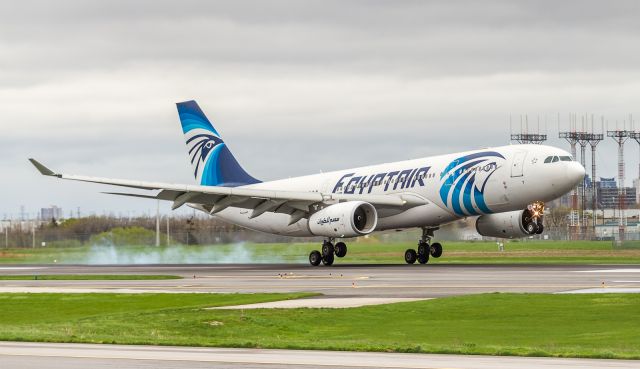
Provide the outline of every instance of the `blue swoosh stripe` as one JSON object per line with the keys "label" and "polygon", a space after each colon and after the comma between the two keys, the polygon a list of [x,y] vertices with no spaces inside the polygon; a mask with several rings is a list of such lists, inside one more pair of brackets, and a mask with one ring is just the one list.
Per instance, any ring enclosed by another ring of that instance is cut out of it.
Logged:
{"label": "blue swoosh stripe", "polygon": [[471,199],[473,184],[474,186],[475,175],[474,173],[466,183],[463,194],[463,202],[465,207],[467,211],[470,215],[479,215],[478,213],[473,206]]}
{"label": "blue swoosh stripe", "polygon": [[493,213],[488,207],[485,202],[484,198],[484,194],[474,187],[474,199],[477,206],[482,213],[488,214]]}
{"label": "blue swoosh stripe", "polygon": [[461,203],[460,194],[462,190],[464,183],[469,176],[471,172],[467,172],[458,180],[453,190],[452,201],[452,206],[455,213],[459,215],[465,215],[461,207]]}
{"label": "blue swoosh stripe", "polygon": [[220,177],[217,171],[218,156],[221,149],[225,144],[221,143],[213,149],[209,156],[206,164],[203,170],[203,174],[201,180],[201,185],[210,186],[214,186],[220,183]]}
{"label": "blue swoosh stripe", "polygon": [[478,160],[468,163],[459,169],[458,169],[449,175],[440,189],[440,195],[443,202],[446,206],[449,202],[447,201],[449,192],[451,190],[450,186],[454,183],[460,174],[458,174],[458,170],[463,170],[471,167],[477,164],[482,162],[484,160]]}

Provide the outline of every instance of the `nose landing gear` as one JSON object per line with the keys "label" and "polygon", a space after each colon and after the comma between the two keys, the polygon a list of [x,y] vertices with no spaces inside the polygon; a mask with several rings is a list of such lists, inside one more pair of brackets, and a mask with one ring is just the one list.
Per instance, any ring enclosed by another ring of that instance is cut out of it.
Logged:
{"label": "nose landing gear", "polygon": [[407,249],[405,252],[405,262],[408,264],[413,264],[417,261],[421,264],[425,264],[429,262],[429,257],[439,258],[442,254],[442,245],[439,243],[430,243],[431,239],[433,238],[434,232],[437,228],[423,228],[422,236],[418,244],[417,252],[413,249]]}
{"label": "nose landing gear", "polygon": [[525,224],[525,228],[526,232],[530,235],[538,234],[542,234],[544,230],[543,222],[544,212],[544,203],[541,201],[537,201],[529,205],[528,205],[526,210],[523,214],[523,223]]}

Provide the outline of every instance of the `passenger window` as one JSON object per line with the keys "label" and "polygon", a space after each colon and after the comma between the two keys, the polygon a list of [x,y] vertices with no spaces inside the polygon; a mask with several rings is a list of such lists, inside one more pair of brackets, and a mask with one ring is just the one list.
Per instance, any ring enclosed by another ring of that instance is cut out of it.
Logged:
{"label": "passenger window", "polygon": [[558,162],[559,160],[558,156],[554,156],[552,162]]}
{"label": "passenger window", "polygon": [[561,156],[560,159],[562,161],[572,161],[571,157],[569,156]]}
{"label": "passenger window", "polygon": [[551,156],[547,157],[544,161],[544,163],[551,163],[551,162],[553,158],[554,157]]}

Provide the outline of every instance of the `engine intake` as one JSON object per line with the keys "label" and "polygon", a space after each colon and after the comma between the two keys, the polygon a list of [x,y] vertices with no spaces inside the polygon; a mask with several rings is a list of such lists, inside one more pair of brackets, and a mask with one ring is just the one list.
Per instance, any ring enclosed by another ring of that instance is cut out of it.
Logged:
{"label": "engine intake", "polygon": [[361,201],[350,201],[331,205],[311,215],[308,222],[309,229],[314,235],[328,237],[353,237],[368,234],[374,231],[378,220],[377,213],[375,207],[369,203]]}

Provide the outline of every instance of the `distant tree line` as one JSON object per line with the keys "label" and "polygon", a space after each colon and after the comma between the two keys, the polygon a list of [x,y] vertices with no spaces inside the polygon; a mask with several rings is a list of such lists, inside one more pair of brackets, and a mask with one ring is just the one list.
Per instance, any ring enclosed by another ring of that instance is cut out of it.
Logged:
{"label": "distant tree line", "polygon": [[[156,218],[150,217],[122,218],[106,216],[90,216],[81,218],[72,218],[61,221],[53,219],[48,222],[40,222],[34,227],[17,224],[7,229],[7,233],[0,235],[0,247],[24,247],[41,246],[43,241],[47,246],[58,247],[69,247],[100,243],[112,242],[117,245],[121,245],[129,243],[140,245],[155,245]],[[160,223],[161,245],[173,244],[192,245],[199,245],[229,243],[246,241],[251,242],[291,242],[293,238],[266,234],[253,231],[227,223],[212,217],[192,216],[170,217],[168,221],[169,234],[167,237],[167,217],[162,217]]]}

